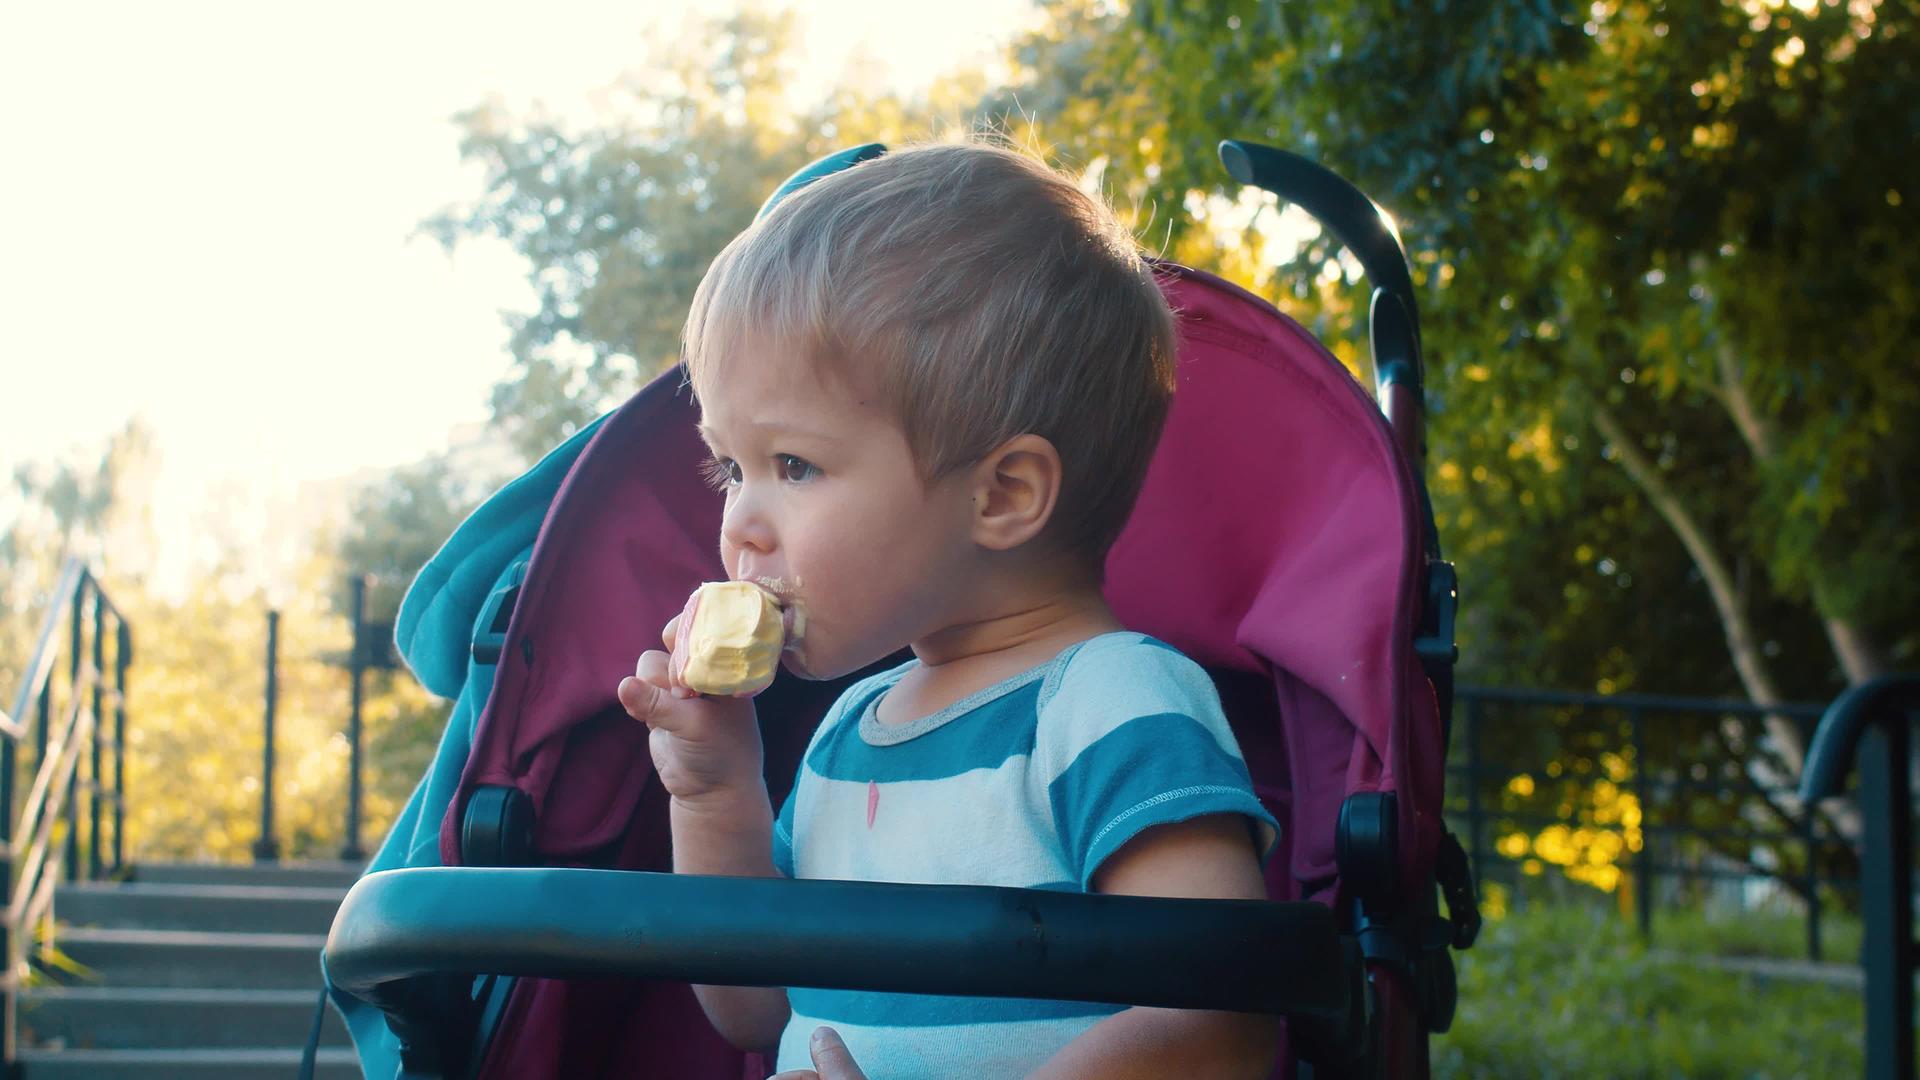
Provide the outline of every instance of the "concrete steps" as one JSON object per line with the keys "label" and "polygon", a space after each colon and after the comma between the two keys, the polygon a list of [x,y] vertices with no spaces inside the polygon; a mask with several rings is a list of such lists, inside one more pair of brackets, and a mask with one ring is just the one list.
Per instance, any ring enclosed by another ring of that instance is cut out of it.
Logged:
{"label": "concrete steps", "polygon": [[[44,1051],[22,1051],[19,1058],[27,1080],[232,1080],[288,1080],[296,1075],[301,1059],[301,1049],[132,1049]],[[314,1076],[319,1080],[358,1080],[362,1075],[352,1049],[332,1047],[319,1050]]]}
{"label": "concrete steps", "polygon": [[89,884],[63,886],[56,890],[55,911],[60,921],[76,927],[128,929],[165,929],[255,933],[326,934],[346,891],[345,887],[157,884],[138,882],[121,885]]}
{"label": "concrete steps", "polygon": [[[76,1047],[233,1048],[303,1045],[308,1036],[318,998],[318,990],[263,990],[168,988],[79,987],[47,987],[28,992],[20,1023],[34,1043]],[[323,1045],[347,1045],[339,1017],[328,1009],[323,1029]]]}
{"label": "concrete steps", "polygon": [[[267,867],[177,864],[140,867],[130,883],[65,885],[56,890],[57,947],[81,971],[60,973],[20,993],[20,1062],[25,1080],[71,1077],[99,1080],[203,1077],[212,1080],[293,1077],[320,999],[319,955],[335,909],[359,870],[341,863]],[[331,1080],[361,1075],[339,1016],[327,1008],[315,1076]]]}
{"label": "concrete steps", "polygon": [[319,954],[325,943],[325,934],[282,934],[164,930],[68,928],[57,935],[59,950],[92,973],[89,979],[110,986],[281,989],[319,988]]}
{"label": "concrete steps", "polygon": [[316,862],[312,863],[256,865],[242,864],[149,864],[135,869],[132,879],[136,884],[160,884],[335,887],[344,893],[360,876],[361,868],[354,864],[342,862]]}

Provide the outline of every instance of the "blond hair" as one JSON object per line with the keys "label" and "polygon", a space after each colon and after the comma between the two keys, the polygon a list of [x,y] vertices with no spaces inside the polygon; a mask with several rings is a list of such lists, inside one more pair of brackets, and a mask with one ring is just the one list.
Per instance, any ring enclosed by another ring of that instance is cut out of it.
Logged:
{"label": "blond hair", "polygon": [[1010,438],[1031,433],[1050,440],[1062,459],[1062,489],[1046,534],[1064,550],[1085,556],[1097,570],[1132,509],[1162,427],[1173,386],[1174,319],[1134,239],[1102,202],[1041,162],[1010,149],[973,140],[903,149],[823,178],[789,196],[720,252],[696,291],[684,333],[684,359],[697,396],[717,364],[754,342],[790,347],[830,370],[872,377],[902,426],[924,479],[930,484],[976,463]]}

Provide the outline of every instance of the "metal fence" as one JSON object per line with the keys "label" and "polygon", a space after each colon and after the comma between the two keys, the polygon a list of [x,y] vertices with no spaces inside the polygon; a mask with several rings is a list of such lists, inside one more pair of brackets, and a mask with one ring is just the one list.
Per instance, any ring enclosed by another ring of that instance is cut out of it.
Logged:
{"label": "metal fence", "polygon": [[1770,709],[1739,701],[1632,694],[1607,695],[1464,686],[1456,692],[1456,724],[1450,751],[1448,813],[1465,841],[1482,882],[1501,882],[1523,897],[1532,878],[1572,875],[1618,896],[1650,940],[1656,906],[1697,906],[1713,898],[1744,906],[1770,899],[1804,912],[1808,956],[1822,959],[1822,909],[1836,897],[1851,902],[1860,887],[1857,857],[1834,807],[1808,807],[1797,797],[1798,764],[1782,753],[1780,734],[1793,732],[1804,747],[1824,705],[1796,704]]}

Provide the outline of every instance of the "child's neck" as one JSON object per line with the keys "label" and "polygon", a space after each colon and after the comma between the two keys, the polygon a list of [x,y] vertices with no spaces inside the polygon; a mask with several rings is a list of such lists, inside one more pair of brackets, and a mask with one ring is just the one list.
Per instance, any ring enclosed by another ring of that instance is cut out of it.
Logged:
{"label": "child's neck", "polygon": [[1049,592],[1033,594],[1027,600],[1001,608],[979,618],[951,625],[913,643],[912,650],[920,661],[881,701],[879,715],[882,723],[903,723],[931,714],[978,691],[1050,661],[1067,647],[1101,634],[1124,629],[1108,607],[1097,585],[1081,582]]}

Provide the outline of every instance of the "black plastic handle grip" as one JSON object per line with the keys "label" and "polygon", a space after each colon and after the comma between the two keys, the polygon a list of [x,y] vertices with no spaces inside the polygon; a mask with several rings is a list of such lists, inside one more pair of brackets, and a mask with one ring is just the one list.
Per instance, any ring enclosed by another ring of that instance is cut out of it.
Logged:
{"label": "black plastic handle grip", "polygon": [[1393,377],[1405,379],[1405,373],[1389,374],[1396,361],[1410,366],[1416,402],[1424,385],[1417,311],[1412,283],[1403,248],[1386,212],[1358,188],[1329,169],[1299,155],[1268,146],[1237,140],[1222,140],[1217,151],[1229,175],[1241,183],[1257,186],[1305,209],[1330,230],[1358,260],[1372,284],[1397,302],[1384,310],[1376,296],[1370,318],[1376,377],[1383,384]]}
{"label": "black plastic handle grip", "polygon": [[421,868],[374,873],[355,884],[337,913],[325,952],[328,978],[340,989],[395,1014],[407,1005],[406,981],[435,973],[562,977],[626,977],[740,985],[805,986],[897,992],[1038,998],[1340,1017],[1347,1008],[1351,958],[1331,910],[1314,903],[1167,899],[986,887],[718,877],[582,869]]}

